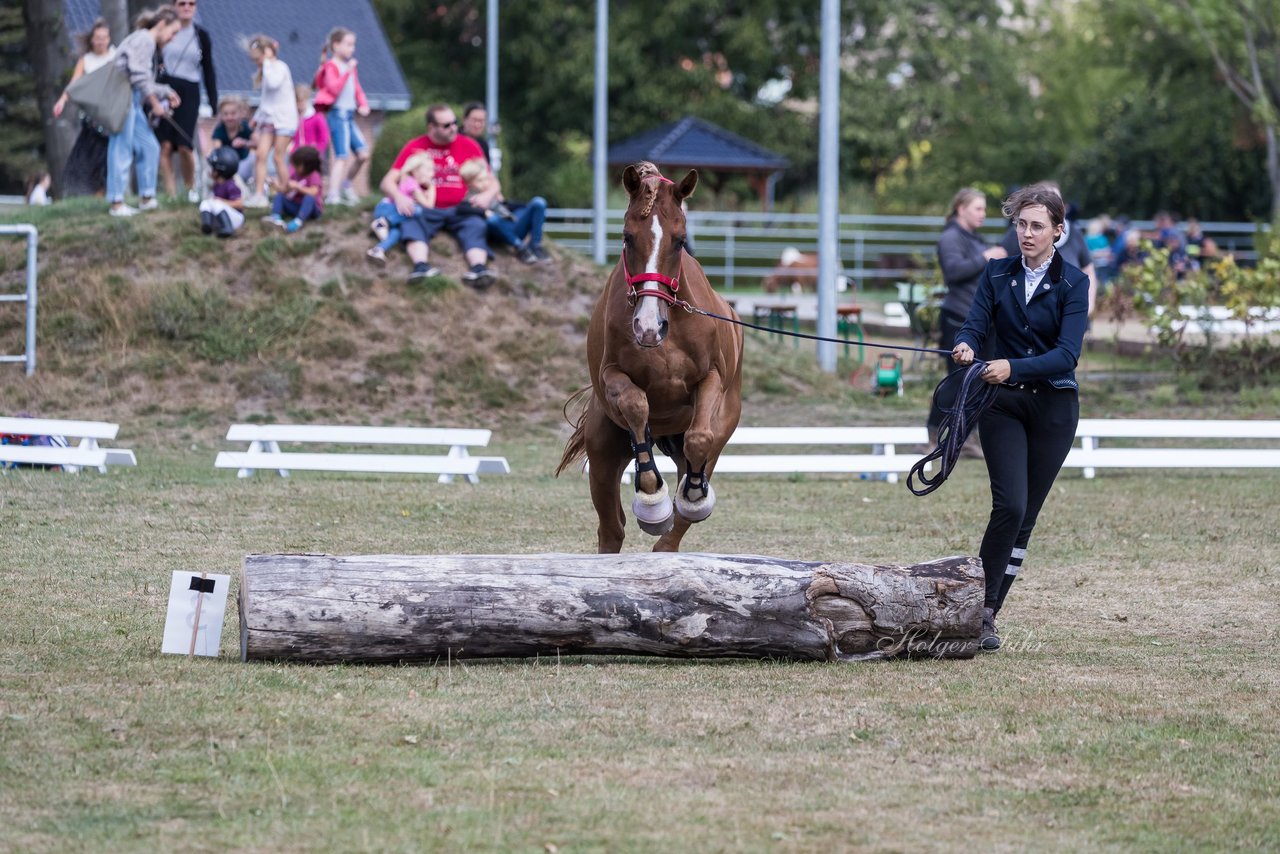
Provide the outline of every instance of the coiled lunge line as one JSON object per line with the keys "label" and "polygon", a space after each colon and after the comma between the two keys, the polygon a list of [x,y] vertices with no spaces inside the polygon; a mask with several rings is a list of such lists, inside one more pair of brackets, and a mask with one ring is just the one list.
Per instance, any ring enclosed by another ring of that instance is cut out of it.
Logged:
{"label": "coiled lunge line", "polygon": [[[934,391],[935,400],[946,383],[959,380],[960,387],[952,407],[942,407],[944,416],[939,428],[937,446],[911,468],[907,478],[907,486],[916,496],[924,496],[939,488],[951,473],[960,456],[961,449],[981,415],[994,403],[999,385],[988,383],[981,377],[988,367],[985,361],[975,359],[967,369],[954,371],[939,382]],[[856,342],[844,339],[776,329],[713,313],[694,306],[683,300],[676,299],[669,302],[688,311],[748,328],[799,339],[856,345],[873,348],[917,352],[950,356],[952,350],[872,342]],[[939,470],[932,476],[925,473],[925,467],[934,460],[939,463]],[[923,485],[919,488],[913,485],[913,477]]]}
{"label": "coiled lunge line", "polygon": [[[960,456],[962,447],[983,413],[993,404],[999,385],[988,383],[981,378],[987,367],[986,361],[976,360],[966,369],[953,371],[939,382],[933,393],[936,400],[946,383],[958,380],[960,385],[951,407],[942,407],[944,415],[938,431],[937,447],[913,465],[906,479],[907,486],[916,496],[924,496],[937,489],[948,478]],[[933,461],[938,461],[938,471],[931,476],[925,472],[925,467]],[[920,488],[913,484],[913,478],[920,482]]]}

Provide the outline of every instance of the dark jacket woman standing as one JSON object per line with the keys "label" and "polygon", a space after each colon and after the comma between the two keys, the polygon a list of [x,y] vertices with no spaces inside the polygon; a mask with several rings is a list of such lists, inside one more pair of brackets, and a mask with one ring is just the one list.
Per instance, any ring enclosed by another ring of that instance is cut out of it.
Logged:
{"label": "dark jacket woman standing", "polygon": [[[978,233],[986,218],[986,197],[981,191],[967,187],[958,191],[952,200],[945,228],[937,244],[938,261],[947,291],[942,304],[939,321],[939,349],[952,350],[956,333],[962,326],[968,314],[988,260],[1007,257],[1003,248],[989,246]],[[931,445],[936,444],[938,429],[943,420],[943,406],[949,406],[948,393],[954,394],[954,389],[945,387],[932,403],[927,422]],[[965,445],[964,456],[982,457],[975,441]],[[949,374],[958,367],[948,356],[946,369]]]}
{"label": "dark jacket woman standing", "polygon": [[980,418],[979,428],[991,483],[992,511],[980,549],[986,577],[985,613],[980,647],[991,652],[1001,647],[995,617],[1022,565],[1038,514],[1073,442],[1079,417],[1078,386],[1074,374],[1088,320],[1090,280],[1084,272],[1064,261],[1053,245],[1063,232],[1064,207],[1060,196],[1042,184],[1017,190],[1003,205],[1003,214],[1013,220],[1021,255],[989,263],[982,274],[968,317],[956,336],[952,357],[957,364],[967,367],[989,341],[994,355],[983,370],[984,381],[1000,385],[994,403]]}

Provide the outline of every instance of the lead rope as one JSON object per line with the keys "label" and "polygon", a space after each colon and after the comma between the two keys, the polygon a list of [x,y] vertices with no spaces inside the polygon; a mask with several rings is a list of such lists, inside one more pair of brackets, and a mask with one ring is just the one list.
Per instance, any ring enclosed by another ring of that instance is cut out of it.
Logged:
{"label": "lead rope", "polygon": [[[999,386],[980,379],[988,364],[984,361],[976,359],[967,369],[954,371],[940,381],[933,392],[935,400],[945,384],[959,377],[960,387],[954,404],[944,410],[944,417],[939,429],[937,446],[912,466],[907,478],[907,486],[916,496],[924,496],[939,488],[952,472],[960,456],[961,449],[983,413],[994,403]],[[883,349],[916,352],[951,356],[951,350],[872,342],[860,342],[843,339],[775,329],[712,313],[692,305],[685,300],[671,300],[672,304],[694,313],[753,329],[795,338]],[[924,468],[933,461],[939,461],[939,471],[931,476],[926,474]],[[924,486],[917,488],[911,481],[916,478]]]}
{"label": "lead rope", "polygon": [[[986,382],[980,378],[987,365],[986,361],[976,360],[967,369],[954,371],[942,379],[935,388],[934,395],[935,401],[944,385],[958,377],[960,385],[953,405],[945,409],[943,419],[939,427],[937,445],[931,452],[916,462],[909,471],[906,482],[911,492],[918,496],[927,495],[940,487],[950,475],[960,457],[962,447],[983,413],[992,405],[998,392],[999,385]],[[930,477],[924,470],[933,461],[938,461],[938,471]],[[913,479],[919,480],[920,487],[913,485]]]}

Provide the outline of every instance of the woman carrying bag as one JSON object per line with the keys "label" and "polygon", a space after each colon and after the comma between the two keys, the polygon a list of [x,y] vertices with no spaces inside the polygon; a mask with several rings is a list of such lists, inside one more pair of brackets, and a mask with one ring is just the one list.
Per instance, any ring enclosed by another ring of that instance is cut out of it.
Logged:
{"label": "woman carrying bag", "polygon": [[[131,90],[131,106],[119,131],[110,135],[108,144],[107,195],[112,216],[129,216],[158,207],[156,188],[160,146],[143,111],[144,102],[150,105],[152,114],[163,121],[171,108],[179,106],[181,99],[171,88],[157,82],[154,72],[156,52],[174,37],[181,25],[173,6],[164,5],[153,11],[144,11],[136,21],[137,29],[122,41],[117,50],[115,65],[127,73]],[[135,170],[140,204],[135,208],[124,203],[131,169]]]}
{"label": "woman carrying bag", "polygon": [[[70,153],[63,174],[63,197],[95,195],[103,193],[105,186],[108,137],[106,132],[86,115],[82,115],[80,132]],[[110,62],[115,57],[116,49],[111,43],[110,31],[106,22],[100,18],[95,21],[87,35],[83,36],[84,50],[77,62],[68,88],[83,77],[96,71]],[[60,118],[70,99],[69,93],[65,91],[53,106],[53,115]]]}

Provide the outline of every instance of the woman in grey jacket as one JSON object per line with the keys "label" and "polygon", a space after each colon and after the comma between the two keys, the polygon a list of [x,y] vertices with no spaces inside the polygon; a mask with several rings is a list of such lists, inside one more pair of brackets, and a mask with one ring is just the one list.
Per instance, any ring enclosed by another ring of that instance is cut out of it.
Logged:
{"label": "woman in grey jacket", "polygon": [[[107,193],[111,216],[128,216],[158,207],[156,188],[160,146],[143,112],[144,101],[150,104],[154,116],[165,116],[170,108],[177,107],[181,100],[170,88],[156,81],[154,70],[155,55],[178,31],[180,23],[173,7],[167,5],[138,15],[135,31],[125,38],[117,49],[115,61],[128,74],[132,91],[132,105],[121,131],[108,137]],[[123,203],[132,168],[135,172],[140,204],[135,208]]]}
{"label": "woman in grey jacket", "polygon": [[[939,348],[949,351],[954,347],[956,333],[965,322],[988,260],[1007,257],[1007,252],[1000,247],[989,246],[978,233],[986,218],[986,197],[981,191],[968,187],[959,190],[952,200],[945,228],[937,245],[938,260],[947,292],[941,307],[939,326]],[[931,446],[936,444],[938,430],[943,418],[942,406],[951,403],[937,398],[952,390],[944,386],[942,395],[935,396],[927,421]],[[974,435],[963,448],[962,455],[975,458],[983,457]],[[948,374],[956,369],[956,364],[949,356],[945,357]]]}

